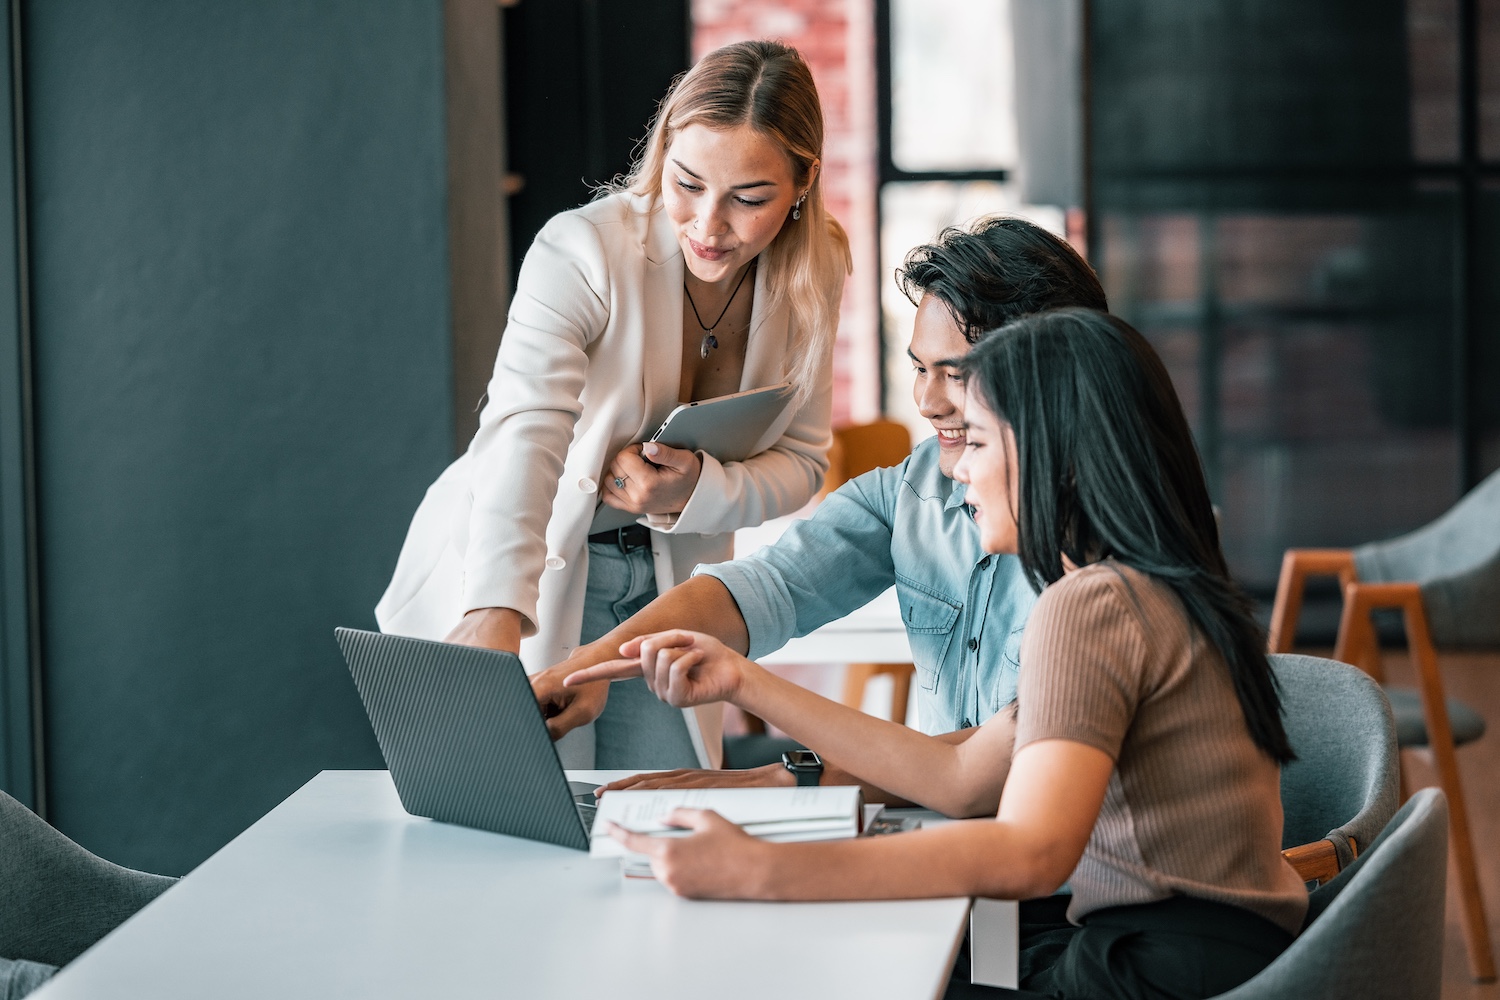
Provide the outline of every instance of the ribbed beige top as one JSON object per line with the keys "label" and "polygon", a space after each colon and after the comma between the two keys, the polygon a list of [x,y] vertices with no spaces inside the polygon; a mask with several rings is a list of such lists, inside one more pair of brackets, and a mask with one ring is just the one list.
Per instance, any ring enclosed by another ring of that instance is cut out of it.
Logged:
{"label": "ribbed beige top", "polygon": [[1191,624],[1177,597],[1165,583],[1110,560],[1071,572],[1042,593],[1030,619],[1021,650],[1016,749],[1042,739],[1067,739],[1095,747],[1112,756],[1116,764],[1092,835],[1070,881],[1074,896],[1067,915],[1075,923],[1092,911],[1111,906],[1148,903],[1179,894],[1245,907],[1296,934],[1308,907],[1305,886],[1280,853],[1283,821],[1278,766],[1252,742],[1224,660]]}

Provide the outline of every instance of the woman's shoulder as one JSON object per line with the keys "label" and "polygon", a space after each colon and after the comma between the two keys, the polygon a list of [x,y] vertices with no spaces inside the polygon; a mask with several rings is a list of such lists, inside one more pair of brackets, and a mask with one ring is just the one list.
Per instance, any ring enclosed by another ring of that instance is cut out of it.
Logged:
{"label": "woman's shoulder", "polygon": [[1039,615],[1078,624],[1085,622],[1096,628],[1112,625],[1122,627],[1129,621],[1141,625],[1158,614],[1162,601],[1175,606],[1175,600],[1168,585],[1155,577],[1114,559],[1104,559],[1066,573],[1042,592],[1033,613],[1033,621]]}

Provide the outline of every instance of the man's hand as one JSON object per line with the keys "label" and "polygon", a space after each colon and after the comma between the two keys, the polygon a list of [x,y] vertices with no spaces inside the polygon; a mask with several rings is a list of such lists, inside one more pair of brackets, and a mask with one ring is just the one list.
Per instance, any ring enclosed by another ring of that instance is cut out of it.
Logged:
{"label": "man's hand", "polygon": [[595,790],[596,797],[608,791],[628,789],[639,790],[669,788],[748,787],[789,786],[795,784],[795,776],[781,764],[772,764],[750,769],[724,770],[682,769],[633,775],[601,786]]}
{"label": "man's hand", "polygon": [[471,609],[443,640],[448,643],[494,649],[519,654],[522,616],[510,608],[492,608]]}
{"label": "man's hand", "polygon": [[530,677],[534,693],[541,708],[550,738],[556,740],[572,730],[592,722],[603,712],[608,698],[609,682],[603,681],[577,686],[566,686],[563,681],[569,672],[565,661]]}
{"label": "man's hand", "polygon": [[668,447],[654,442],[641,445],[630,445],[617,454],[602,477],[602,501],[608,506],[635,514],[670,514],[682,512],[691,497],[701,474],[701,462],[696,452]]}
{"label": "man's hand", "polygon": [[674,707],[683,708],[719,701],[733,701],[747,673],[756,667],[753,663],[712,636],[685,630],[672,630],[635,637],[620,646],[621,658],[596,665],[570,674],[563,683],[570,687],[602,680],[614,680],[642,676],[650,689],[658,698]]}

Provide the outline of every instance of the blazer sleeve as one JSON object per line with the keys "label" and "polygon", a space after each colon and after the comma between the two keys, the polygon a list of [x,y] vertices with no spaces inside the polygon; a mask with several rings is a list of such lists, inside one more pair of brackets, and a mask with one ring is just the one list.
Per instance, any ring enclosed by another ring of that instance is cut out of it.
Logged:
{"label": "blazer sleeve", "polygon": [[535,634],[540,577],[546,556],[546,532],[558,484],[582,408],[580,400],[589,363],[588,349],[605,329],[609,318],[609,270],[604,247],[593,223],[571,212],[554,217],[538,234],[521,267],[479,429],[470,447],[472,504],[468,520],[464,557],[463,610],[506,606],[524,615],[523,635]]}
{"label": "blazer sleeve", "polygon": [[650,518],[651,528],[672,533],[720,534],[800,510],[821,487],[828,465],[827,454],[831,444],[832,370],[831,338],[818,369],[819,379],[778,440],[770,448],[742,462],[723,463],[704,452],[698,452],[703,467],[697,484],[684,509],[672,520]]}

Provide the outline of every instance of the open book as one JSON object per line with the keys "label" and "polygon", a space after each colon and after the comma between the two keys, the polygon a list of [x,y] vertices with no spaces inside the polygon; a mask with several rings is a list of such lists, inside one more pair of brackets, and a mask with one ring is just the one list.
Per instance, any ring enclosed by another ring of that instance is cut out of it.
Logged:
{"label": "open book", "polygon": [[752,835],[771,842],[814,841],[857,837],[862,831],[865,817],[859,786],[772,787],[623,790],[607,792],[599,801],[591,836],[591,858],[623,857],[627,875],[651,875],[643,856],[633,854],[606,832],[611,822],[629,830],[660,836],[683,836],[691,832],[668,826],[664,821],[674,808],[711,809]]}

